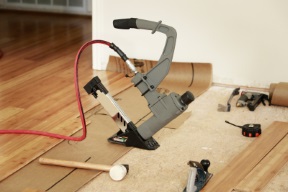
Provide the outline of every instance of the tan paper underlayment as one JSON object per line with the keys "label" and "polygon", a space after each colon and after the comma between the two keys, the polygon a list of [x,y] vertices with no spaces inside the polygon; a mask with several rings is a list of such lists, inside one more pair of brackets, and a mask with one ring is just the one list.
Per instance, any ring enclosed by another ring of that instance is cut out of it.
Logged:
{"label": "tan paper underlayment", "polygon": [[288,83],[286,82],[281,82],[277,84],[274,83],[270,84],[269,92],[269,96],[272,105],[284,106],[288,107]]}
{"label": "tan paper underlayment", "polygon": [[[41,156],[49,158],[104,164],[112,164],[118,159],[133,148],[114,144],[110,144],[106,139],[118,131],[113,120],[109,117],[103,109],[96,107],[85,114],[91,123],[88,127],[88,131],[87,138],[81,142],[64,141]],[[47,165],[40,165],[37,158],[29,164],[1,182],[0,187],[0,192],[22,191],[26,189],[34,189],[46,191],[63,191],[64,188],[67,191],[75,191],[100,173],[96,171],[75,169],[51,166]],[[212,65],[207,63],[178,63],[176,62],[171,64],[171,68],[169,73],[161,84],[159,85],[158,90],[167,93],[172,91],[181,94],[189,90],[196,97],[205,92],[210,87],[212,80]],[[150,112],[147,106],[147,102],[140,94],[137,88],[132,87],[114,97],[124,111],[134,123],[140,124]],[[120,72],[129,74],[130,72],[120,58],[114,57],[110,57],[107,70]],[[143,73],[156,65],[157,61],[141,60],[134,60],[134,63],[138,64],[137,69]],[[170,128],[177,128],[189,117],[190,113],[184,113],[166,126]],[[77,134],[82,134],[80,130]]]}

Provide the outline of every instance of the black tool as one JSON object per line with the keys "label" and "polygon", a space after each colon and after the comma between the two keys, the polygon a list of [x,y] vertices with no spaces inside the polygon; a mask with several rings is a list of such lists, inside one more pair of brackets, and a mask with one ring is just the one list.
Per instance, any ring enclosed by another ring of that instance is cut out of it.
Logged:
{"label": "black tool", "polygon": [[259,137],[257,136],[261,135],[261,125],[259,124],[246,124],[242,126],[236,125],[232,123],[228,122],[230,121],[224,121],[227,123],[240,128],[242,129],[242,135],[248,137]]}
{"label": "black tool", "polygon": [[[211,178],[213,175],[213,174],[208,172],[208,169],[210,165],[210,161],[207,159],[203,159],[200,163],[195,161],[189,161],[188,164],[191,168],[195,168],[197,173],[196,174],[195,180],[191,181],[191,179],[195,179],[194,178],[190,172],[187,185],[184,189],[183,192],[192,191],[198,192],[203,189],[203,188]],[[189,182],[195,183],[194,184],[195,188],[193,189],[188,189]]]}
{"label": "black tool", "polygon": [[231,108],[231,104],[230,103],[232,99],[235,95],[239,95],[239,92],[240,88],[235,88],[231,94],[227,102],[227,105],[226,106],[221,104],[218,104],[218,111],[221,112],[230,112]]}
{"label": "black tool", "polygon": [[247,106],[250,111],[254,111],[261,102],[265,107],[265,101],[268,101],[270,106],[270,103],[268,95],[262,93],[250,92],[242,91],[241,95],[237,102],[236,106],[238,107],[242,107]]}

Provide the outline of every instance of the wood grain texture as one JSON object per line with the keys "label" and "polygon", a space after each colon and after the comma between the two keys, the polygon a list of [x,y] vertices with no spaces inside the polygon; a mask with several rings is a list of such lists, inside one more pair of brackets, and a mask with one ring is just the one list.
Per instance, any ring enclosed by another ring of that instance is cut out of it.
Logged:
{"label": "wood grain texture", "polygon": [[[89,118],[91,121],[87,128],[87,137],[83,142],[68,141],[64,141],[60,143],[51,150],[44,153],[41,157],[53,159],[57,159],[80,162],[86,162],[96,164],[104,164],[111,165],[118,159],[133,148],[112,144],[107,142],[107,138],[113,135],[118,131],[113,120],[108,115],[94,115],[93,118]],[[89,170],[70,168],[57,166],[43,165],[39,163],[38,159],[36,159],[0,183],[0,192],[21,191],[27,187],[44,191],[55,192],[64,191],[76,191],[90,180],[99,175],[102,172],[98,170]],[[82,132],[78,131],[75,135],[80,136]]]}
{"label": "wood grain texture", "polygon": [[7,108],[0,109],[0,122],[4,121],[14,115],[24,110],[22,109],[24,108],[9,107],[5,107]]}
{"label": "wood grain texture", "polygon": [[[280,122],[273,122],[262,134],[261,136],[257,138],[246,148],[232,159],[228,165],[221,171],[214,176],[213,177],[204,188],[203,191],[220,191],[225,192],[229,191],[229,192],[243,180],[258,164],[262,163],[263,158],[269,154],[273,148],[277,146],[280,141],[287,136],[288,132],[288,123]],[[284,155],[284,159],[288,160]],[[283,149],[286,150],[286,147]],[[280,149],[282,145],[281,144]]]}
{"label": "wood grain texture", "polygon": [[39,163],[41,164],[50,165],[66,167],[74,168],[87,169],[96,170],[105,171],[109,172],[112,167],[112,165],[96,164],[88,163],[86,162],[70,161],[58,159],[53,159],[41,157],[39,159]]}
{"label": "wood grain texture", "polygon": [[[91,39],[92,35],[91,18],[86,17],[30,13],[7,11],[0,11],[0,49],[4,52],[0,62],[0,130],[8,130],[21,129],[28,130],[35,130],[55,133],[65,135],[70,135],[81,130],[81,122],[77,117],[79,113],[77,107],[74,88],[73,75],[74,59],[78,50],[83,44]],[[0,135],[0,181],[4,179],[62,141],[63,140],[38,136],[28,135]],[[91,47],[89,47],[81,55],[79,66],[79,83],[83,107],[85,111],[89,110],[94,107],[97,103],[94,98],[87,94],[82,87],[94,76],[98,75],[101,79],[104,85],[112,89],[110,94],[115,94],[122,91],[131,85],[130,81],[125,78],[123,73],[100,71],[93,71],[91,65],[92,62]]]}
{"label": "wood grain texture", "polygon": [[237,191],[251,191],[255,192],[262,191],[269,182],[281,169],[288,161],[288,135],[286,135],[272,150],[243,180],[232,190]]}

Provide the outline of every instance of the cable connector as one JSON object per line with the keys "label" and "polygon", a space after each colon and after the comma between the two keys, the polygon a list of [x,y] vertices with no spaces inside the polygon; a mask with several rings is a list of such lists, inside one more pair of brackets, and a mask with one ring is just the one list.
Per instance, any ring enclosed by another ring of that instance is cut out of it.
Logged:
{"label": "cable connector", "polygon": [[118,47],[113,43],[111,43],[109,47],[115,51],[122,59],[122,60],[126,62],[127,59],[128,61],[128,58],[124,52]]}
{"label": "cable connector", "polygon": [[123,51],[113,43],[111,43],[109,47],[115,51],[127,65],[130,69],[132,72],[137,73],[137,71],[135,67],[131,62]]}

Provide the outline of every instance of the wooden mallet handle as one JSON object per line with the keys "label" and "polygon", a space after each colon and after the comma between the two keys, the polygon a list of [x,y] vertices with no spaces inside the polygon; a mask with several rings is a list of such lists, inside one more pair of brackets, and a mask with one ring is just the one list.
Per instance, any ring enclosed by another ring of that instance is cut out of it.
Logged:
{"label": "wooden mallet handle", "polygon": [[64,160],[59,160],[46,158],[41,157],[39,160],[40,164],[53,165],[61,166],[65,167],[76,168],[89,169],[103,171],[109,172],[110,178],[116,181],[120,181],[121,180],[125,177],[128,172],[129,166],[127,165],[118,165],[110,166],[112,165],[95,164],[83,162],[68,161]]}
{"label": "wooden mallet handle", "polygon": [[66,167],[75,168],[89,169],[103,171],[109,172],[112,167],[111,165],[95,164],[83,162],[70,161],[62,160],[53,159],[45,158],[41,157],[40,159],[39,157],[39,162],[42,164],[50,165],[54,165]]}

